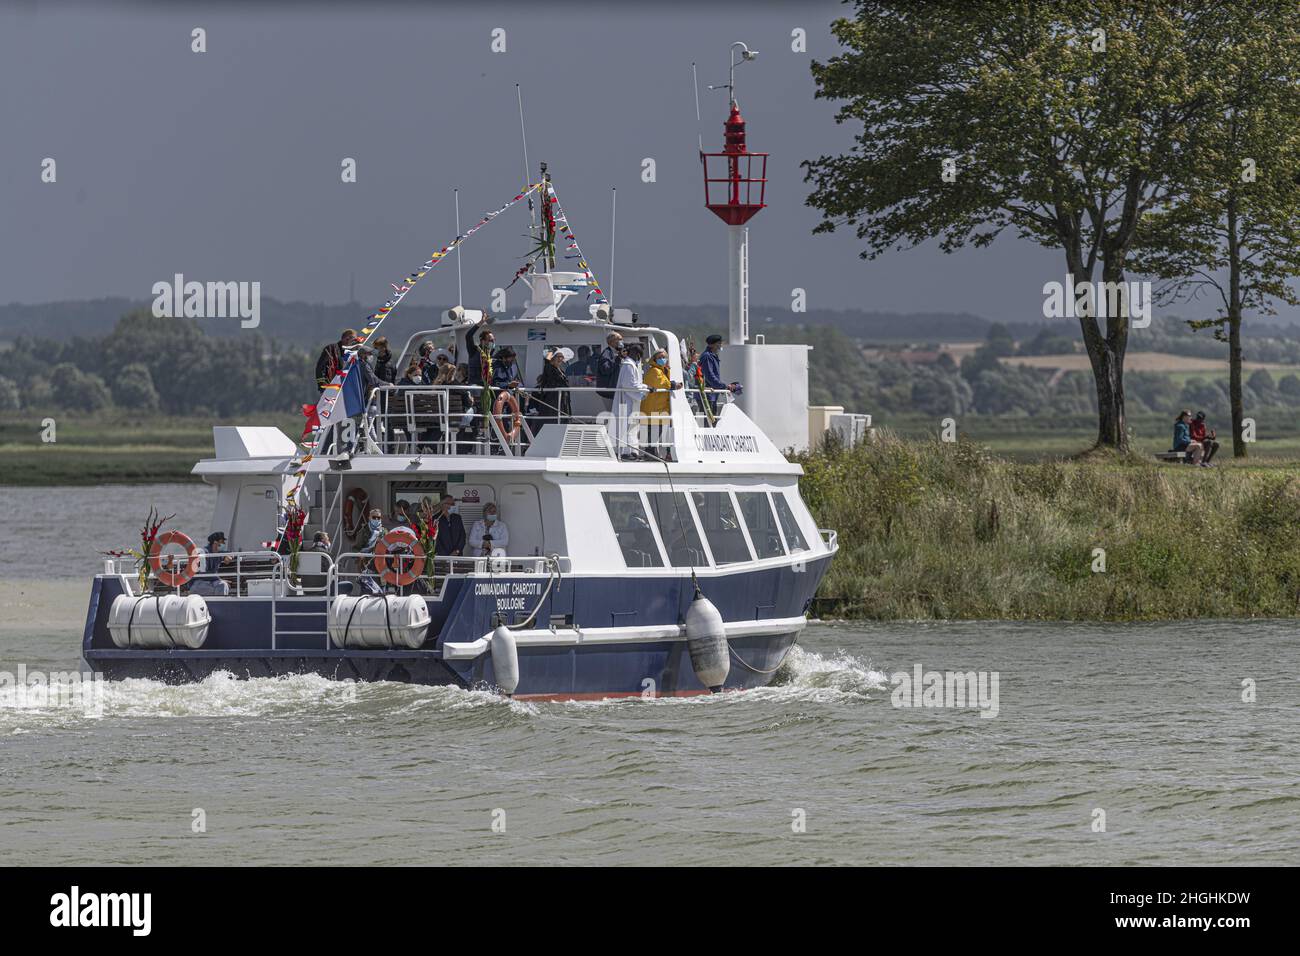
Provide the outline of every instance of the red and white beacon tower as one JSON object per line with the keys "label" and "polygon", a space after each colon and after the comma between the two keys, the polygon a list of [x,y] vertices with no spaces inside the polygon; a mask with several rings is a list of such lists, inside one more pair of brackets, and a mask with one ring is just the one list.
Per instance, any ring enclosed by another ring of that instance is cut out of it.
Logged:
{"label": "red and white beacon tower", "polygon": [[[766,166],[768,154],[751,152],[747,149],[745,123],[735,97],[734,74],[734,44],[731,71],[727,87],[729,94],[729,115],[724,125],[724,146],[722,152],[700,154],[703,167],[706,207],[727,223],[729,235],[729,344],[745,344],[748,340],[748,221],[765,206]],[[758,54],[743,48],[742,61],[754,59]]]}
{"label": "red and white beacon tower", "polygon": [[754,60],[759,54],[739,42],[732,44],[729,77],[729,114],[724,126],[724,143],[722,152],[700,153],[704,176],[705,206],[727,224],[729,235],[729,332],[722,358],[723,375],[746,386],[736,403],[781,448],[807,448],[809,433],[807,354],[810,346],[766,344],[760,334],[754,344],[749,342],[749,290],[748,223],[765,205],[767,154],[748,151],[745,123],[736,100],[734,76],[739,51],[742,63]]}

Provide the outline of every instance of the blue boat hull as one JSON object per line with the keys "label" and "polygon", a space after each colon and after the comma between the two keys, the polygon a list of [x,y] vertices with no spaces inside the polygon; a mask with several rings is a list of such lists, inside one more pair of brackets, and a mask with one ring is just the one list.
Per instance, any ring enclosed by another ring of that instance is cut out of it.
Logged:
{"label": "blue boat hull", "polygon": [[[417,650],[361,650],[333,648],[326,633],[326,600],[253,598],[207,599],[212,621],[202,649],[118,649],[107,629],[109,607],[124,590],[122,578],[100,575],[94,582],[83,641],[83,656],[90,667],[111,679],[144,678],[176,683],[199,681],[220,670],[241,677],[270,677],[307,673],[340,680],[398,681],[469,688],[495,686],[491,653],[459,654],[448,644],[464,647],[489,634],[497,623],[517,624],[537,605],[547,580],[542,575],[470,576],[450,580],[441,598],[427,600],[432,620],[424,646]],[[576,699],[627,696],[673,696],[707,693],[692,670],[686,641],[676,632],[695,593],[689,574],[667,573],[661,576],[570,576],[560,580],[547,596],[532,628],[518,637],[519,680],[515,697]],[[732,656],[727,690],[768,685],[799,635],[807,609],[831,557],[826,556],[799,566],[789,565],[700,576],[701,587],[727,623]]]}

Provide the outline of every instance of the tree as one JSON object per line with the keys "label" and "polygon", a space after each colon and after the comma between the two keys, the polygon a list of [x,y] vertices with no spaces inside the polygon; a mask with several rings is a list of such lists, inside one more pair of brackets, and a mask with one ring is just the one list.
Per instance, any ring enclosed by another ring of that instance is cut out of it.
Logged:
{"label": "tree", "polygon": [[66,362],[56,365],[51,371],[51,383],[54,401],[62,407],[82,411],[93,412],[107,407],[111,402],[108,390],[103,380],[97,375],[84,373],[71,364]]}
{"label": "tree", "polygon": [[[1052,4],[969,4],[951,0],[921,4],[901,0],[858,0],[856,18],[837,20],[832,29],[846,52],[812,66],[818,97],[844,102],[836,121],[862,124],[849,153],[805,162],[806,180],[815,185],[808,203],[824,213],[817,232],[853,225],[868,258],[937,238],[942,251],[986,246],[1005,230],[1062,251],[1072,283],[1091,282],[1097,269],[1112,293],[1125,279],[1128,257],[1141,216],[1168,197],[1186,141],[1211,102],[1203,64],[1223,38],[1213,15],[1217,4],[1123,0],[1065,0]],[[1098,394],[1098,446],[1127,448],[1123,372],[1129,329],[1127,301],[1115,294],[1102,329],[1095,295],[1079,301],[1078,318]]]}
{"label": "tree", "polygon": [[1231,39],[1213,65],[1220,78],[1210,119],[1188,143],[1185,158],[1185,188],[1176,192],[1177,199],[1150,214],[1140,226],[1134,267],[1165,280],[1157,295],[1165,302],[1196,298],[1207,291],[1218,299],[1215,317],[1188,321],[1193,329],[1213,328],[1216,338],[1229,344],[1229,389],[1234,457],[1245,457],[1242,322],[1247,311],[1275,314],[1272,302],[1300,303],[1288,280],[1300,273],[1300,48],[1300,8],[1293,3],[1224,9],[1223,32]]}
{"label": "tree", "polygon": [[153,411],[157,410],[159,405],[159,396],[154,387],[151,374],[147,366],[140,363],[133,363],[124,367],[114,379],[112,392],[115,403],[126,408]]}
{"label": "tree", "polygon": [[19,409],[21,405],[20,392],[16,383],[7,377],[0,376],[0,411],[11,411]]}

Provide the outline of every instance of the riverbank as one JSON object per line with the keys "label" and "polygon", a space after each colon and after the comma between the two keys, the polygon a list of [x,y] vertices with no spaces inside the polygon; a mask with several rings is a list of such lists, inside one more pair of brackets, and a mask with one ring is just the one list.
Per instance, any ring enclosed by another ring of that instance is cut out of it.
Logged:
{"label": "riverbank", "polygon": [[1206,469],[1109,456],[1021,464],[995,458],[977,443],[908,442],[885,431],[874,444],[801,457],[806,473],[801,489],[820,526],[837,529],[841,550],[820,590],[817,610],[823,615],[855,619],[959,619],[1116,621],[1295,616],[1300,610],[1300,487],[1293,462],[1255,461]]}
{"label": "riverbank", "polygon": [[133,414],[120,409],[91,415],[58,414],[49,419],[11,412],[0,417],[0,486],[64,486],[198,481],[191,473],[195,461],[214,455],[212,428],[214,424],[268,425],[280,428],[292,437],[300,432],[303,419],[276,413],[249,416],[239,421]]}

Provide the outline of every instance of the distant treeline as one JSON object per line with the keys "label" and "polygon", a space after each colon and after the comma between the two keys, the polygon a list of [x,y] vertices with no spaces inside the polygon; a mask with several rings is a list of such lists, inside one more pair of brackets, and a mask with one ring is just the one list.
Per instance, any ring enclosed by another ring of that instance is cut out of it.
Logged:
{"label": "distant treeline", "polygon": [[314,398],[313,357],[304,349],[287,347],[256,333],[219,339],[207,336],[193,319],[156,318],[141,310],[122,317],[108,335],[60,340],[22,336],[15,340],[12,348],[0,354],[0,411],[62,409],[94,413],[110,406],[180,415],[200,414],[224,417],[256,411],[291,409]]}
{"label": "distant treeline", "polygon": [[[0,410],[72,409],[91,413],[107,407],[224,417],[262,411],[288,412],[314,399],[313,364],[320,347],[338,337],[337,320],[317,336],[296,335],[292,346],[260,332],[214,337],[193,319],[156,318],[142,309],[120,319],[108,335],[55,340],[48,337],[19,336],[0,362]],[[986,322],[984,344],[959,365],[945,354],[931,364],[867,360],[858,341],[833,324],[764,322],[753,326],[771,341],[810,344],[810,399],[813,404],[838,405],[883,416],[891,414],[1057,416],[1095,413],[1096,394],[1088,372],[1061,372],[1002,364],[1000,357],[1073,351],[1073,340],[1057,327],[1032,326],[1033,336],[1015,340],[1016,327]],[[1228,411],[1226,376],[1210,372],[1181,382],[1163,373],[1130,372],[1125,378],[1129,411],[1169,414],[1184,406],[1206,410],[1215,420],[1226,420]],[[1300,377],[1257,370],[1247,377],[1244,396],[1247,409],[1300,408]],[[1132,332],[1162,349],[1219,358],[1225,346],[1207,332],[1178,331],[1179,322]],[[726,330],[725,313],[683,309],[656,309],[648,319],[702,342],[709,332]],[[1248,359],[1300,363],[1300,341],[1256,340],[1248,344]],[[391,335],[399,349],[409,333],[439,324],[431,309],[429,316],[405,314]]]}
{"label": "distant treeline", "polygon": [[[835,328],[854,338],[873,341],[907,341],[915,338],[945,341],[974,341],[983,338],[991,321],[969,313],[896,313],[817,309],[795,314],[786,306],[753,306],[751,323],[755,332],[763,332],[770,317],[778,326],[798,323]],[[16,304],[0,305],[0,338],[9,340],[33,334],[61,341],[74,337],[102,337],[122,315],[150,307],[151,301],[134,301],[119,297],[88,301],[71,301],[32,305]],[[328,305],[281,301],[265,296],[261,298],[259,333],[288,345],[331,341],[345,328],[360,326],[369,310],[362,304]],[[619,303],[637,312],[646,324],[666,326],[689,325],[727,331],[726,305],[644,305]],[[404,343],[406,334],[439,326],[445,307],[406,303],[399,312],[401,332],[391,333],[395,345]],[[242,332],[237,318],[193,319],[207,335],[229,337]],[[565,313],[576,316],[583,313],[583,304],[572,300]],[[486,307],[487,302],[466,304]],[[512,300],[511,314],[519,304]]]}

